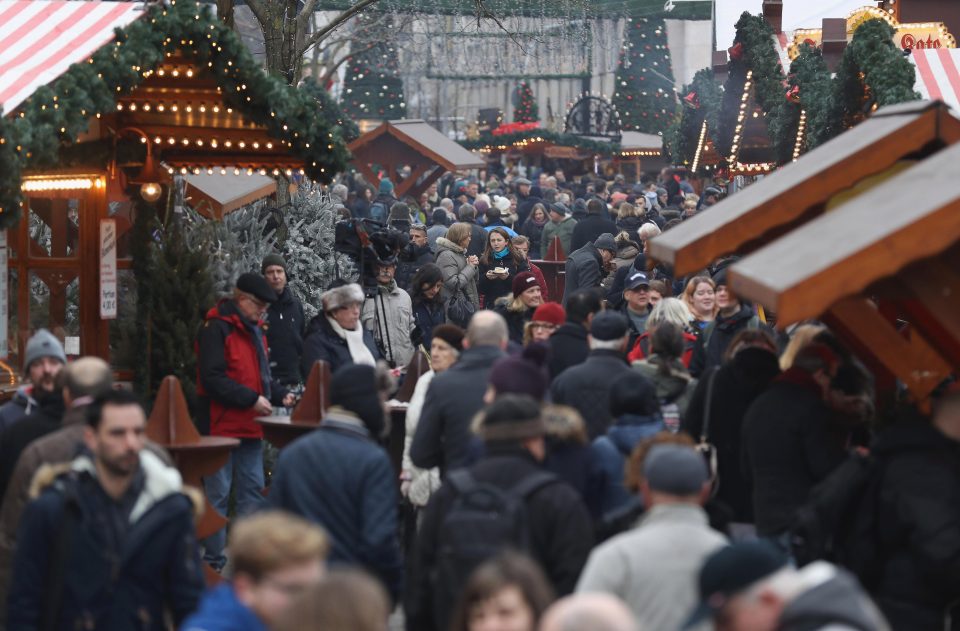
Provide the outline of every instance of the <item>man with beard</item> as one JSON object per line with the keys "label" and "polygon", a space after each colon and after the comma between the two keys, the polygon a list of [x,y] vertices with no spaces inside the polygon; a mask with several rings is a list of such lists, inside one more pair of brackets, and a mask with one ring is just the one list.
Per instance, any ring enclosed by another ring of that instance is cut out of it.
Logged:
{"label": "man with beard", "polygon": [[28,340],[24,355],[24,374],[30,385],[21,386],[9,402],[0,407],[0,434],[36,409],[39,399],[56,391],[55,382],[56,376],[67,360],[61,342],[46,329],[40,329]]}
{"label": "man with beard", "polygon": [[268,306],[266,333],[268,342],[270,371],[274,379],[286,386],[297,386],[300,382],[300,361],[303,345],[303,333],[306,322],[303,306],[288,285],[285,260],[279,254],[270,254],[265,257],[262,263],[262,273],[270,286],[277,293],[277,300]]}
{"label": "man with beard", "polygon": [[195,609],[204,586],[194,526],[194,503],[184,491],[180,474],[144,448],[146,415],[133,393],[110,390],[89,407],[84,437],[85,451],[70,463],[40,470],[35,481],[43,491],[27,508],[21,521],[8,604],[8,629],[139,629],[159,631],[168,627],[168,616],[177,627]]}

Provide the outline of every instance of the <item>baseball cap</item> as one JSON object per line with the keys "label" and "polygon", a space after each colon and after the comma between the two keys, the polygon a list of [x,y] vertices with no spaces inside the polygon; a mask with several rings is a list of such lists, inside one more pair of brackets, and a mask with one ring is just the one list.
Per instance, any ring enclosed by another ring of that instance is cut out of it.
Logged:
{"label": "baseball cap", "polygon": [[682,629],[689,629],[710,618],[727,604],[733,597],[758,581],[776,572],[787,565],[787,558],[770,543],[761,540],[755,541],[736,542],[715,552],[707,558],[700,570],[698,583],[700,602]]}
{"label": "baseball cap", "polygon": [[673,444],[665,444],[652,447],[644,460],[644,477],[652,490],[680,497],[694,495],[700,492],[709,478],[706,464],[703,457],[691,447]]}
{"label": "baseball cap", "polygon": [[649,281],[645,272],[637,271],[629,275],[624,284],[624,290],[631,290],[641,286],[649,286]]}

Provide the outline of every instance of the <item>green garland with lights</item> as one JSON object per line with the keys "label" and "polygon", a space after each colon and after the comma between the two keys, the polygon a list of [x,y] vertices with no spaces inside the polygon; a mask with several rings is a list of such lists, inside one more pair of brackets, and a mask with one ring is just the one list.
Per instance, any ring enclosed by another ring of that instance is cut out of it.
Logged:
{"label": "green garland with lights", "polygon": [[674,81],[664,19],[641,17],[627,22],[625,37],[616,71],[613,104],[617,109],[623,129],[662,134],[669,126],[676,114],[677,103],[674,91]]}
{"label": "green garland with lights", "polygon": [[832,75],[822,55],[822,51],[815,46],[805,43],[799,47],[799,54],[792,62],[788,79],[790,90],[797,88],[800,102],[789,104],[796,112],[797,124],[790,129],[781,129],[781,136],[772,138],[777,146],[795,145],[800,112],[805,114],[804,150],[809,150],[843,130],[833,128],[830,122],[830,114],[833,90]]}
{"label": "green garland with lights", "polygon": [[226,102],[253,123],[265,126],[271,135],[291,143],[290,153],[305,162],[305,172],[311,179],[327,182],[345,167],[350,157],[340,128],[331,126],[326,117],[318,115],[317,101],[260,68],[238,36],[212,14],[209,6],[182,1],[150,5],[144,17],[116,31],[116,43],[99,48],[87,62],[74,64],[54,82],[37,90],[0,129],[0,229],[14,225],[20,216],[19,170],[52,168],[60,165],[60,148],[75,143],[79,135],[87,131],[90,117],[115,111],[117,98],[130,92],[144,81],[144,73],[156,68],[169,52],[187,54],[216,77]]}
{"label": "green garland with lights", "polygon": [[339,129],[343,140],[349,143],[358,138],[360,133],[357,123],[345,114],[339,104],[330,94],[327,90],[318,84],[311,77],[301,83],[300,88],[303,92],[318,103],[320,115],[325,117],[329,125]]}
{"label": "green garland with lights", "polygon": [[690,84],[684,86],[681,96],[684,105],[682,113],[676,120],[665,137],[671,158],[675,164],[690,165],[694,159],[703,123],[707,122],[708,135],[716,142],[717,128],[717,119],[723,94],[721,85],[716,80],[712,69],[706,68],[697,72]]}
{"label": "green garland with lights", "polygon": [[538,106],[532,90],[528,82],[523,81],[518,83],[513,92],[512,97],[514,110],[513,115],[513,121],[517,123],[530,123],[539,121],[539,115]]}

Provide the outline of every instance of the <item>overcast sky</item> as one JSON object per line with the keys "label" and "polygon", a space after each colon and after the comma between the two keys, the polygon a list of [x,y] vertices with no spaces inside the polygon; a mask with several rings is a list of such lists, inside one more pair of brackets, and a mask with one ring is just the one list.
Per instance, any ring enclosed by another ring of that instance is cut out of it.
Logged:
{"label": "overcast sky", "polygon": [[[783,17],[783,30],[789,31],[799,28],[817,28],[821,26],[821,20],[826,17],[844,17],[854,9],[864,6],[876,6],[876,2],[869,0],[784,0]],[[748,11],[755,14],[762,12],[762,0],[716,0],[717,23],[717,50],[724,50],[732,45],[735,34],[734,26],[742,11]]]}

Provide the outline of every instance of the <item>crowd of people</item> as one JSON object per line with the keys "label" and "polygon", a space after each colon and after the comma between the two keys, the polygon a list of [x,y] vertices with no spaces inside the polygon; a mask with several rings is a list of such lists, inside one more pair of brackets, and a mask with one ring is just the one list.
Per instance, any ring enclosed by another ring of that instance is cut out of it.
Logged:
{"label": "crowd of people", "polygon": [[[342,217],[338,236],[363,231],[372,245],[354,252],[361,278],[324,287],[318,315],[309,321],[287,283],[287,263],[276,253],[237,279],[233,293],[210,308],[197,337],[197,424],[204,433],[238,440],[223,468],[206,476],[202,491],[186,487],[166,452],[146,438],[146,411],[132,394],[116,389],[108,364],[91,356],[69,362],[58,339],[42,329],[26,345],[23,388],[0,411],[0,586],[6,629],[120,629],[381,631],[391,622],[410,631],[773,630],[920,631],[960,629],[954,606],[960,601],[960,391],[945,383],[929,413],[905,409],[881,419],[872,375],[825,325],[811,321],[776,333],[761,311],[734,294],[727,282],[728,258],[683,279],[645,257],[649,240],[719,201],[723,192],[712,184],[697,194],[681,174],[669,170],[636,184],[545,172],[534,182],[518,175],[445,177],[419,200],[397,200],[389,176],[374,190],[354,180],[331,187]],[[331,366],[330,406],[318,428],[286,446],[265,466],[263,430],[256,418],[295,405],[297,393],[318,359]],[[204,496],[218,513],[231,516],[230,527],[198,542],[194,524]],[[415,380],[403,427],[391,428],[389,402],[406,380]],[[565,260],[565,291],[552,295],[537,260]],[[421,355],[430,369],[408,371]],[[223,581],[206,591],[205,574]]]}

